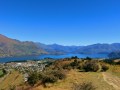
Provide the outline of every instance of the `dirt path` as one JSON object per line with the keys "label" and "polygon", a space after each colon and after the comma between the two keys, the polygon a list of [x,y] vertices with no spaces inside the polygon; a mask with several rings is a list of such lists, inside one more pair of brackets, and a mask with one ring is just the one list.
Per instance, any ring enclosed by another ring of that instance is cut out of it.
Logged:
{"label": "dirt path", "polygon": [[115,88],[115,90],[120,90],[120,78],[118,78],[118,77],[113,75],[109,73],[103,72],[105,73],[102,73],[104,79],[107,83]]}

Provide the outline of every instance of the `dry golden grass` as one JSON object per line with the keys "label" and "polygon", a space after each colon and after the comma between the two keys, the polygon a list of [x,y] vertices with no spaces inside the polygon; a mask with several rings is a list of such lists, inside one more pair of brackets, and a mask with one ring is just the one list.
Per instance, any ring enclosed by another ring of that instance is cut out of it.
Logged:
{"label": "dry golden grass", "polygon": [[74,83],[79,83],[88,82],[92,82],[93,84],[97,89],[98,90],[114,90],[114,88],[105,82],[103,78],[102,73],[94,72],[88,72],[88,73],[76,71],[75,70],[71,70],[68,75],[66,79],[58,82],[56,83],[52,86],[48,88],[45,88],[41,86],[39,86],[31,90],[72,90],[72,87]]}
{"label": "dry golden grass", "polygon": [[109,66],[110,68],[108,72],[109,72],[119,77],[120,77],[120,65],[113,65]]}
{"label": "dry golden grass", "polygon": [[0,84],[0,90],[3,89],[7,90],[11,87],[9,86],[13,86],[16,85],[14,86],[20,85],[23,81],[23,77],[19,72],[15,71],[12,72],[5,78],[4,79]]}
{"label": "dry golden grass", "polygon": [[[45,88],[41,85],[39,85],[35,87],[29,88],[31,87],[26,85],[26,84],[23,86],[21,87],[24,87],[25,90],[73,90],[72,88],[74,84],[77,84],[85,82],[92,82],[92,83],[96,88],[96,90],[116,90],[113,87],[104,80],[102,72],[80,72],[77,70],[71,70],[67,72],[68,74],[67,73],[67,78],[64,80],[58,81],[57,83],[53,84],[49,84],[49,87]],[[6,90],[8,89],[10,85],[19,85],[23,82],[23,78],[21,74],[20,74],[16,71],[13,72],[8,76],[7,77],[0,85],[0,89],[2,89],[2,88]],[[120,77],[120,65],[109,65],[110,69],[106,72],[111,74],[113,74]],[[58,61],[54,64],[58,66],[59,66],[71,63],[73,60],[71,61]],[[21,90],[20,88],[19,90]],[[26,89],[27,88],[29,89]]]}

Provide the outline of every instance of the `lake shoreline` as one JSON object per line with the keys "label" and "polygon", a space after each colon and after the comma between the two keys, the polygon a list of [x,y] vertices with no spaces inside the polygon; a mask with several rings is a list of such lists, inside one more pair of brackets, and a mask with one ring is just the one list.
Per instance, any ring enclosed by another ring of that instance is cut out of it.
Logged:
{"label": "lake shoreline", "polygon": [[108,54],[68,54],[60,55],[56,55],[46,54],[48,55],[44,54],[42,55],[37,55],[31,56],[27,56],[13,57],[8,57],[0,58],[0,63],[3,63],[11,61],[20,61],[33,60],[41,60],[45,58],[59,59],[68,58],[72,57],[73,56],[77,56],[79,58],[84,58],[88,57],[93,58],[108,58]]}

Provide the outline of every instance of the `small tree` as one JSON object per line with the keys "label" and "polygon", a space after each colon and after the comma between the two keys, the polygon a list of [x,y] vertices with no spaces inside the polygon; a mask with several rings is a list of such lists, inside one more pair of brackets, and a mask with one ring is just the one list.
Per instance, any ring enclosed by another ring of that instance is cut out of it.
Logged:
{"label": "small tree", "polygon": [[86,60],[92,60],[92,58],[88,57],[86,57]]}
{"label": "small tree", "polygon": [[39,80],[39,74],[37,72],[34,72],[30,73],[30,74],[28,78],[28,83],[32,86],[34,86]]}
{"label": "small tree", "polygon": [[78,57],[76,56],[72,56],[71,59],[78,59]]}

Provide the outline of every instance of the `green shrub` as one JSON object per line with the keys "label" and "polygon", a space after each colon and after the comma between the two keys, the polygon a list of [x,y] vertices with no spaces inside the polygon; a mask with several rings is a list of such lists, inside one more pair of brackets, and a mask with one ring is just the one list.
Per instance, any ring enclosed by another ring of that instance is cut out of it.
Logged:
{"label": "green shrub", "polygon": [[65,78],[66,76],[65,72],[62,70],[46,70],[46,71],[39,73],[39,79],[42,83],[42,84],[46,86],[47,83],[54,83],[58,81],[59,80],[61,80]]}
{"label": "green shrub", "polygon": [[3,77],[7,74],[7,71],[5,69],[1,69],[3,70],[0,70],[0,78]]}
{"label": "green shrub", "polygon": [[97,62],[95,61],[88,61],[84,63],[82,67],[85,72],[97,72],[99,70],[99,66]]}
{"label": "green shrub", "polygon": [[101,65],[102,70],[101,71],[105,72],[106,71],[110,68],[106,65]]}
{"label": "green shrub", "polygon": [[53,83],[57,82],[58,78],[54,77],[56,76],[50,75],[45,75],[42,79],[42,83],[44,84],[49,83]]}
{"label": "green shrub", "polygon": [[86,57],[86,60],[92,60],[92,58],[88,57]]}
{"label": "green shrub", "polygon": [[40,72],[39,72],[38,76],[40,81],[41,80],[44,78],[45,74],[46,73]]}
{"label": "green shrub", "polygon": [[117,64],[115,65],[120,65],[120,61],[119,61],[115,63]]}
{"label": "green shrub", "polygon": [[78,57],[76,56],[72,56],[71,59],[78,59]]}
{"label": "green shrub", "polygon": [[31,74],[30,72],[28,79],[28,83],[32,86],[34,86],[39,80],[39,74],[36,72],[32,72]]}
{"label": "green shrub", "polygon": [[62,70],[52,70],[48,69],[42,72],[37,73],[39,72],[31,72],[29,75],[28,80],[28,84],[32,86],[33,86],[39,81],[41,81],[42,84],[45,85],[48,83],[54,83],[58,81],[58,80],[62,80],[62,79],[66,78],[66,75],[64,71]]}
{"label": "green shrub", "polygon": [[65,66],[64,64],[62,68],[67,70],[71,70],[73,68],[69,65],[71,64],[65,64]]}
{"label": "green shrub", "polygon": [[80,63],[76,58],[74,61],[75,62],[70,63],[70,66],[74,69],[78,68]]}
{"label": "green shrub", "polygon": [[52,74],[57,78],[61,80],[66,78],[66,75],[64,71],[60,70],[61,71],[53,71]]}
{"label": "green shrub", "polygon": [[96,88],[92,85],[91,81],[90,83],[86,83],[78,84],[74,84],[73,89],[74,90],[96,90]]}

